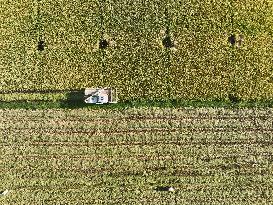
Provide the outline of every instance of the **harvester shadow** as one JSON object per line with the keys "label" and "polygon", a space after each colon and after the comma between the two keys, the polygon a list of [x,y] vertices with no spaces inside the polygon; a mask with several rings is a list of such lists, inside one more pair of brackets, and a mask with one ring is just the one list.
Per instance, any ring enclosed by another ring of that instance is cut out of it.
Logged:
{"label": "harvester shadow", "polygon": [[84,90],[80,90],[78,91],[72,91],[67,93],[66,95],[66,99],[62,101],[61,100],[60,107],[63,108],[67,108],[71,109],[76,108],[82,108],[87,106],[87,105],[84,101]]}

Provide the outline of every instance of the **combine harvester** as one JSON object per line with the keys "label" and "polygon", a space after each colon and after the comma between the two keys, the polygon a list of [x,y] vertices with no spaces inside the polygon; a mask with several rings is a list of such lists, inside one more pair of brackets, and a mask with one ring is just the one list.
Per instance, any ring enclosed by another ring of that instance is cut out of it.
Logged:
{"label": "combine harvester", "polygon": [[112,88],[86,88],[85,90],[85,94],[84,99],[85,103],[92,104],[100,104],[113,103],[117,103],[117,90]]}

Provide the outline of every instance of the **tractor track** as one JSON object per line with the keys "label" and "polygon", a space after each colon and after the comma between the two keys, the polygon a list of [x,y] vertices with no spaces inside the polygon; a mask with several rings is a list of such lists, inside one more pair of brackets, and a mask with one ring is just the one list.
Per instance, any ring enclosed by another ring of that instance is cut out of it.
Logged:
{"label": "tractor track", "polygon": [[6,90],[6,91],[4,90],[0,91],[0,95],[7,94],[48,94],[57,93],[74,92],[82,92],[85,90],[81,89],[68,89],[60,90],[54,89],[56,90],[51,90],[47,89],[49,90]]}

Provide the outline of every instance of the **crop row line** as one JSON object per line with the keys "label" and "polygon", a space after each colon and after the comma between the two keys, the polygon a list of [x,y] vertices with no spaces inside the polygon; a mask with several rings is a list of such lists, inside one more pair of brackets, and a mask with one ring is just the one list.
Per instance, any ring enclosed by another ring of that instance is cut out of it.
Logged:
{"label": "crop row line", "polygon": [[[14,116],[7,116],[9,117],[13,119],[13,122],[15,118],[16,120],[17,121],[24,120],[27,118],[31,118],[27,120],[36,121],[43,121],[50,119],[55,119],[52,121],[57,121],[61,120],[68,121],[85,122],[103,121],[134,120],[186,120],[243,120],[249,120],[260,119],[262,120],[273,119],[273,115],[259,115],[255,116],[251,115],[247,116],[207,116],[206,115],[200,116],[177,117],[171,116],[143,116],[139,115],[132,116],[134,115],[123,117],[117,117],[109,118],[105,117],[95,118],[89,119],[75,118],[71,119],[71,117],[69,118],[46,118],[46,116],[29,116],[19,117],[15,115]],[[6,122],[10,122],[10,120],[4,119],[4,117],[8,117],[3,115],[3,119],[0,121]],[[41,119],[33,119],[36,118],[38,117]],[[86,116],[82,116],[84,117],[86,118]]]}
{"label": "crop row line", "polygon": [[[71,132],[84,132],[82,133],[89,132],[104,132],[105,130],[112,131],[118,131],[118,130],[122,132],[127,131],[133,131],[131,132],[138,131],[142,132],[149,131],[162,131],[166,130],[167,131],[171,130],[190,129],[224,129],[258,129],[269,130],[272,128],[264,128],[260,125],[254,124],[254,126],[246,126],[242,127],[242,125],[235,126],[230,124],[217,126],[216,125],[210,126],[198,126],[183,124],[176,124],[175,128],[174,125],[169,122],[166,126],[164,123],[162,127],[157,124],[153,124],[149,125],[145,124],[146,126],[145,127],[138,124],[134,124],[130,125],[133,127],[120,127],[112,125],[107,126],[103,127],[98,124],[94,124],[93,126],[76,128],[70,125],[66,127],[62,128],[59,128],[62,124],[58,125],[59,127],[52,127],[48,126],[44,127],[44,123],[40,125],[42,126],[30,127],[1,127],[0,130],[11,130],[20,131],[29,130],[36,131],[38,130],[42,132],[62,132],[62,130],[66,132],[66,133]],[[117,124],[116,121],[115,124]]]}
{"label": "crop row line", "polygon": [[[116,158],[114,157],[99,156],[95,155],[94,156],[86,155],[72,155],[66,154],[48,155],[26,155],[20,154],[22,155],[14,154],[7,154],[4,156],[10,156],[14,158],[21,158],[28,159],[26,158],[37,159],[79,159],[90,159],[95,160],[93,159],[108,160],[114,160],[112,159],[119,160],[131,159],[146,160],[153,160],[157,159],[172,160],[175,158],[171,156],[162,156],[164,155],[156,156],[157,155],[153,156],[138,155],[134,157],[132,156],[125,157],[121,157],[121,155],[116,156]],[[184,157],[180,156],[177,158],[181,159],[183,158],[187,159]]]}
{"label": "crop row line", "polygon": [[[59,187],[61,188],[60,191],[65,191],[66,193],[69,188],[70,192],[72,190],[76,190],[83,187],[91,187],[88,189],[93,188],[100,188],[101,190],[102,186],[101,188],[102,183],[101,183],[94,185],[87,185],[74,183],[72,184],[68,184],[70,185]],[[48,185],[42,185],[44,186],[38,185],[28,185],[26,186],[18,185],[12,190],[26,190],[26,189],[31,191],[40,189],[44,191],[45,189],[47,190],[54,189],[52,186]],[[184,188],[182,189],[185,190],[190,190],[201,189],[208,188],[207,186],[209,185],[205,184],[194,184],[196,185],[186,183],[178,186],[176,186],[177,190]],[[225,184],[218,183],[218,186],[222,186]],[[106,186],[108,187],[103,187],[107,189],[111,188],[111,186],[110,186]],[[128,185],[131,189],[130,184],[128,184]],[[215,185],[211,187],[214,188],[215,186]],[[116,188],[118,187],[113,187]],[[88,190],[87,188],[86,190]]]}
{"label": "crop row line", "polygon": [[[65,134],[85,134],[92,135],[99,134],[110,135],[119,134],[140,133],[149,133],[153,132],[158,133],[170,132],[168,133],[175,132],[227,132],[241,132],[239,133],[246,132],[263,132],[263,133],[267,132],[271,133],[273,132],[273,128],[263,128],[255,127],[257,128],[247,127],[241,127],[243,128],[237,127],[206,127],[192,128],[192,126],[184,126],[186,127],[168,128],[146,128],[130,129],[126,129],[114,130],[116,129],[103,130],[95,128],[95,129],[83,131],[75,130],[72,129],[70,130],[61,131],[61,129],[53,129],[31,128],[20,128],[14,129],[19,132],[22,131],[30,131],[30,133],[38,132],[39,133]],[[3,129],[2,127],[2,130],[6,130],[7,128]]]}
{"label": "crop row line", "polygon": [[59,128],[62,125],[56,126],[47,126],[43,125],[39,126],[19,127],[10,127],[6,128],[4,127],[0,128],[0,132],[12,136],[13,133],[21,133],[22,136],[25,132],[41,134],[55,134],[59,135],[66,134],[81,134],[91,136],[96,136],[104,134],[108,136],[111,134],[113,135],[117,134],[144,133],[165,133],[167,132],[172,133],[177,132],[181,133],[186,132],[191,132],[200,133],[205,132],[209,133],[214,132],[216,133],[221,132],[246,132],[267,133],[271,133],[273,130],[270,126],[264,126],[260,125],[252,126],[231,126],[230,124],[219,126],[197,126],[177,124],[172,125],[168,124],[158,124],[151,126],[146,127],[140,125],[136,126],[132,126],[128,128],[123,126],[123,127],[116,126],[107,124],[96,124],[98,125],[76,127],[70,126]]}
{"label": "crop row line", "polygon": [[[149,167],[147,166],[142,168],[145,171],[133,170],[118,170],[111,168],[97,168],[99,169],[94,168],[82,169],[70,167],[66,169],[67,168],[62,168],[54,167],[54,169],[47,169],[39,170],[39,173],[46,172],[52,173],[57,172],[63,172],[67,173],[71,172],[84,174],[86,175],[95,174],[95,175],[99,174],[103,174],[103,175],[107,174],[110,176],[129,176],[134,175],[145,176],[149,171],[156,172],[160,172],[160,174],[164,174],[166,176],[184,176],[189,177],[187,176],[196,177],[208,177],[213,176],[217,173],[213,173],[213,171],[220,172],[224,170],[221,168],[208,170],[208,172],[204,172],[200,170],[186,169],[177,169],[169,167],[171,170],[167,171],[166,167]],[[262,170],[256,171],[252,168],[250,168],[247,165],[247,169],[236,168],[232,167],[229,169],[223,169],[226,170],[233,170],[236,174],[236,176],[251,175],[262,175],[266,174],[267,170]],[[12,169],[12,173],[13,172],[20,173],[28,172],[29,174],[33,173],[32,171],[38,169],[35,167],[26,167],[28,168]],[[1,169],[1,173],[10,172],[11,170],[7,169]]]}
{"label": "crop row line", "polygon": [[1,146],[9,146],[14,147],[18,144],[18,147],[27,145],[28,146],[64,146],[77,147],[81,146],[94,147],[99,146],[97,147],[106,146],[117,146],[126,145],[130,146],[141,145],[151,145],[149,146],[158,145],[165,145],[170,144],[182,146],[193,145],[191,146],[198,145],[217,145],[224,146],[231,145],[229,146],[236,145],[262,145],[266,146],[273,145],[273,141],[271,140],[239,140],[225,141],[219,140],[209,141],[205,140],[199,141],[182,141],[182,142],[178,140],[170,141],[163,140],[161,141],[146,141],[142,140],[144,141],[137,141],[105,142],[96,142],[92,143],[76,142],[58,142],[42,141],[38,141],[30,143],[24,144],[20,143],[16,144],[12,144],[2,143]]}
{"label": "crop row line", "polygon": [[[102,155],[82,155],[60,154],[50,154],[52,155],[46,154],[48,155],[42,154],[44,155],[38,154],[33,155],[17,154],[5,154],[5,157],[11,157],[15,159],[21,158],[28,159],[90,159],[95,160],[93,159],[108,160],[113,160],[113,159],[121,161],[124,160],[132,159],[143,160],[147,163],[147,160],[165,160],[163,161],[171,160],[176,161],[188,159],[192,159],[193,158],[183,156],[183,155],[159,155],[126,155],[124,158],[124,154],[114,155],[117,157],[113,157]],[[269,153],[265,153],[267,154],[254,154],[244,155],[240,154],[236,155],[228,155],[216,156],[202,157],[196,156],[195,159],[208,162],[211,161],[218,159],[232,159],[247,158],[250,156],[255,157],[259,156],[260,157],[265,157],[270,159],[273,160],[273,154]]]}
{"label": "crop row line", "polygon": [[[179,187],[176,191],[177,195],[165,195],[164,202],[167,202],[169,204],[220,204],[224,201],[217,196],[213,197],[192,198],[190,195],[183,196],[178,196],[178,192],[180,192]],[[158,204],[162,203],[162,199],[155,199],[153,195],[149,194],[149,197],[138,199],[126,199],[125,197],[121,198],[116,197],[110,200],[106,199],[100,199],[100,204],[108,203],[109,204]],[[264,204],[272,204],[273,200],[265,198],[262,196],[258,198],[254,196],[246,198],[240,197],[239,198],[237,193],[237,198],[230,196],[229,197],[225,196],[224,199],[226,203],[231,204],[240,203],[238,202],[245,203],[253,204],[258,201]],[[85,199],[87,200],[82,199],[78,200],[73,199],[73,200],[69,199],[68,201],[61,201],[66,204],[70,203],[73,204],[83,204],[98,203],[97,199],[92,201],[89,199]],[[205,185],[196,189],[187,187],[183,188],[183,193],[188,192],[199,191],[203,193],[208,190],[208,185]],[[57,199],[52,198],[42,201],[49,203],[55,203]],[[61,193],[68,193],[64,189]],[[43,190],[42,186],[39,190]],[[29,187],[28,190],[32,190]],[[147,191],[146,189],[142,191]]]}

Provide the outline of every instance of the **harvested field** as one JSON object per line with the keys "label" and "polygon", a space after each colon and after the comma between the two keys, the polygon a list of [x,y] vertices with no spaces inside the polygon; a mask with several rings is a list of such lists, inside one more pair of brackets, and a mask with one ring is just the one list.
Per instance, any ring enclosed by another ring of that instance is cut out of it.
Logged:
{"label": "harvested field", "polygon": [[[246,109],[202,108],[198,109],[188,108],[175,109],[165,108],[130,108],[122,110],[94,110],[85,108],[73,110],[52,109],[44,110],[0,110],[1,181],[0,190],[11,190],[6,196],[0,197],[0,204],[198,204],[202,203],[211,204],[223,203],[228,204],[271,204],[273,192],[273,109]],[[174,192],[160,191],[169,186],[176,188]]]}

